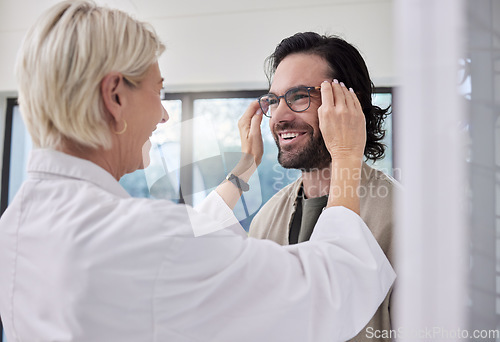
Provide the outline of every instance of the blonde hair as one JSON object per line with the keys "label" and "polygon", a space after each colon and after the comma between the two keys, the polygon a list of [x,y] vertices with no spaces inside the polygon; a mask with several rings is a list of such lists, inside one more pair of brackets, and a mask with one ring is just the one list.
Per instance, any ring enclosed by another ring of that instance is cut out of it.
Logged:
{"label": "blonde hair", "polygon": [[56,148],[62,144],[63,140],[68,140],[81,146],[93,148],[111,148],[111,131],[101,96],[100,85],[105,75],[111,71],[120,72],[134,86],[142,80],[150,66],[155,63],[165,47],[160,41],[152,27],[145,23],[137,21],[122,11],[98,6],[91,1],[65,1],[54,6],[46,12],[28,32],[25,38],[17,60],[16,73],[19,89],[18,99],[22,115],[35,146],[45,148]]}

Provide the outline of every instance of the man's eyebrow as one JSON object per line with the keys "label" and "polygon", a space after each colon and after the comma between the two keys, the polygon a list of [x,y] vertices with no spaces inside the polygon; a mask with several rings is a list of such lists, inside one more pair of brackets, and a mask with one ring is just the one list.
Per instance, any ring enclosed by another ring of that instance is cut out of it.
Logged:
{"label": "man's eyebrow", "polygon": [[[287,92],[289,90],[294,88],[303,87],[311,87],[308,85],[302,84],[298,84],[296,85],[295,85],[291,87],[286,89],[283,93],[283,94]],[[277,93],[273,91],[272,92],[270,88],[268,91],[270,93],[276,94],[277,96]]]}

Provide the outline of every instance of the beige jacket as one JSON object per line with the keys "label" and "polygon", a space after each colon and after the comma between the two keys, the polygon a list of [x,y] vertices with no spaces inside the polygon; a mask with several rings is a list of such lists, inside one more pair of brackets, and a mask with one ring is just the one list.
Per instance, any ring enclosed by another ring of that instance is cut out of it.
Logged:
{"label": "beige jacket", "polygon": [[[360,209],[362,218],[370,229],[390,262],[393,264],[392,232],[393,220],[393,199],[396,191],[400,190],[400,184],[389,176],[363,163],[360,193],[361,204]],[[281,190],[276,194],[261,208],[252,221],[249,232],[250,237],[272,240],[282,245],[288,245],[289,231],[295,211],[297,195],[303,180],[299,179]],[[385,330],[387,334],[391,328],[391,321],[390,312],[392,288],[367,326],[351,341],[390,341],[390,339],[374,338],[380,336]]]}

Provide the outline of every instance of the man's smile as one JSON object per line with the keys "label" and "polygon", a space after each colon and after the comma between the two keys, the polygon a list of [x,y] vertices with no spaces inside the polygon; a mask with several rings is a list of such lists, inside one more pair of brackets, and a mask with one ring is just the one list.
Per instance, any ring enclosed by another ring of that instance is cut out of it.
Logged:
{"label": "man's smile", "polygon": [[279,138],[279,144],[280,146],[289,145],[293,144],[302,140],[306,137],[307,133],[307,131],[290,131],[286,131],[278,132],[277,135]]}

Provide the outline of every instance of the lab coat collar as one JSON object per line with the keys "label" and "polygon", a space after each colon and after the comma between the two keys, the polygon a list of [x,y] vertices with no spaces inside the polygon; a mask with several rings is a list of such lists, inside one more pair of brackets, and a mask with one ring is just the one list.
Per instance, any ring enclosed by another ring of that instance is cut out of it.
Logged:
{"label": "lab coat collar", "polygon": [[78,179],[90,182],[109,192],[121,197],[125,198],[130,196],[111,174],[96,164],[84,159],[79,158],[57,151],[50,149],[35,149],[31,151],[27,167],[28,177],[36,179],[45,178],[69,178]]}

